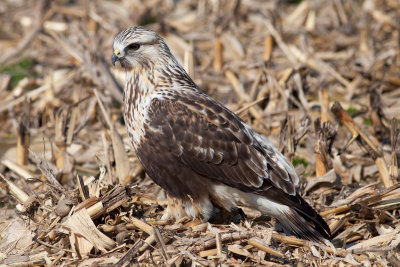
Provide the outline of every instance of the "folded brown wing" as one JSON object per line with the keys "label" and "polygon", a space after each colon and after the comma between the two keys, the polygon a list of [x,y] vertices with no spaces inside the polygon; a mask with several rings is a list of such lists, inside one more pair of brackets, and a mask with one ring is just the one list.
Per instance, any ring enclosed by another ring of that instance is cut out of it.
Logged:
{"label": "folded brown wing", "polygon": [[159,135],[159,144],[173,155],[179,162],[183,163],[200,175],[246,191],[263,191],[263,187],[268,187],[272,185],[291,195],[296,195],[295,188],[293,173],[285,169],[274,154],[276,150],[268,151],[268,147],[256,140],[253,132],[240,118],[210,97],[196,90],[178,90],[170,92],[167,96],[153,98],[147,115],[148,131],[152,131],[153,136]]}

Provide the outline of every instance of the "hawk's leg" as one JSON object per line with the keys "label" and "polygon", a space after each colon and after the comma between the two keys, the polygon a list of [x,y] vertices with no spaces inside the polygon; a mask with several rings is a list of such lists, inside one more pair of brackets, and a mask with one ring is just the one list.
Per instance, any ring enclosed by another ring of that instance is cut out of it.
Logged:
{"label": "hawk's leg", "polygon": [[182,200],[171,196],[167,195],[167,200],[168,202],[167,207],[164,212],[162,217],[161,220],[178,220],[186,216],[188,216],[185,210]]}
{"label": "hawk's leg", "polygon": [[178,220],[184,217],[190,217],[194,219],[200,219],[207,222],[212,215],[214,211],[214,205],[210,202],[209,198],[205,196],[201,198],[195,199],[189,196],[185,199],[169,196],[171,195],[167,194],[168,205],[162,217],[162,220]]}

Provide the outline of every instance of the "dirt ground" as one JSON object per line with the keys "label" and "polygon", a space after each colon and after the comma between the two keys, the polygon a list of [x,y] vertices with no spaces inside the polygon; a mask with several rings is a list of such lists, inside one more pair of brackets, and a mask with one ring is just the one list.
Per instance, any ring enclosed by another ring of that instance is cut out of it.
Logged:
{"label": "dirt ground", "polygon": [[[399,183],[400,141],[400,2],[396,0],[297,0],[288,1],[238,0],[137,0],[57,1],[33,0],[2,0],[0,7],[0,266],[7,266],[160,266],[293,266],[400,266],[400,188]],[[243,207],[246,218],[227,216],[218,224],[184,218],[176,222],[160,220],[167,203],[165,193],[147,177],[132,148],[124,125],[122,100],[125,72],[111,65],[113,39],[121,30],[135,25],[143,25],[161,34],[174,54],[201,89],[234,111],[257,131],[263,134],[293,162],[302,181],[298,191],[327,222],[332,232],[332,244],[323,245],[286,235],[274,219]]]}

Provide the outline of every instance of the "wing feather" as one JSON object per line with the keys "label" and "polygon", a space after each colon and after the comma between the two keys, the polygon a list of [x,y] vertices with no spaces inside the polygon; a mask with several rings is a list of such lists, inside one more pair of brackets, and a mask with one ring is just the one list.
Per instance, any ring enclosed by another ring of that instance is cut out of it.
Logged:
{"label": "wing feather", "polygon": [[147,121],[150,131],[171,142],[160,142],[178,161],[188,166],[197,173],[210,179],[214,179],[233,187],[262,191],[271,184],[289,194],[294,195],[298,177],[296,176],[292,167],[286,162],[280,164],[281,155],[276,156],[277,150],[267,142],[260,143],[260,136],[253,132],[240,118],[210,97],[197,90],[172,90],[166,98],[154,97],[151,101],[147,116]]}

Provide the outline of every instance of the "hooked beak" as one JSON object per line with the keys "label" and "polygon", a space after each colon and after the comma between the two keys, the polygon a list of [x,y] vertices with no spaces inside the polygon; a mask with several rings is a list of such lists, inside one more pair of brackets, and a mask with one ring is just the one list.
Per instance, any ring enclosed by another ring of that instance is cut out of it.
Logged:
{"label": "hooked beak", "polygon": [[113,66],[115,66],[115,62],[119,61],[122,58],[123,54],[124,53],[122,53],[117,49],[115,49],[112,56],[112,62]]}
{"label": "hooked beak", "polygon": [[116,62],[121,58],[119,57],[114,53],[113,52],[112,59],[112,65],[115,66],[115,62]]}

